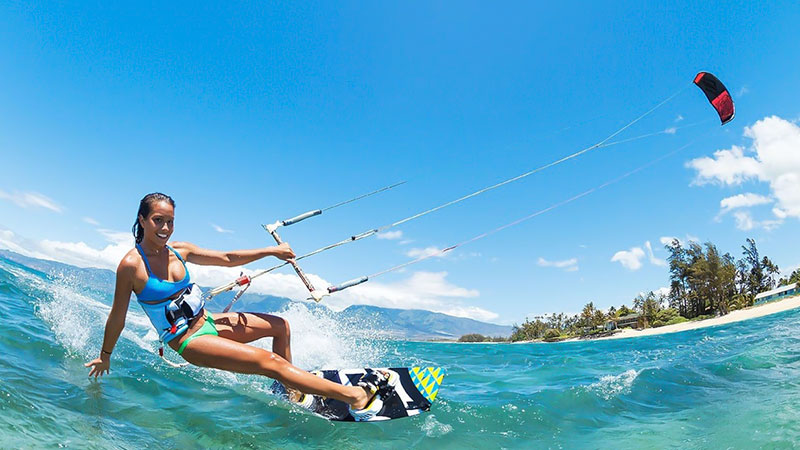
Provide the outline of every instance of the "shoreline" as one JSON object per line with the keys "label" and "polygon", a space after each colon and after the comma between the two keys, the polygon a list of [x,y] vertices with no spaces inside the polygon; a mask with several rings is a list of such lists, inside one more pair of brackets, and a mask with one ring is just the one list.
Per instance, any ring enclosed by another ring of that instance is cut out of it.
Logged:
{"label": "shoreline", "polygon": [[613,335],[591,339],[570,338],[561,342],[574,341],[605,340],[633,338],[680,332],[721,325],[752,319],[790,310],[800,307],[800,295],[797,295],[758,306],[754,306],[739,310],[733,311],[726,315],[693,322],[687,322],[655,328],[648,328],[641,330],[626,328]]}
{"label": "shoreline", "polygon": [[734,311],[726,315],[698,321],[691,321],[677,324],[639,330],[630,328],[623,329],[609,336],[590,338],[575,337],[548,342],[543,340],[531,340],[511,342],[479,342],[437,341],[426,341],[433,342],[467,344],[517,344],[540,343],[581,342],[633,338],[675,333],[728,324],[770,315],[794,309],[800,307],[800,294],[771,302],[758,306],[753,306],[743,309]]}

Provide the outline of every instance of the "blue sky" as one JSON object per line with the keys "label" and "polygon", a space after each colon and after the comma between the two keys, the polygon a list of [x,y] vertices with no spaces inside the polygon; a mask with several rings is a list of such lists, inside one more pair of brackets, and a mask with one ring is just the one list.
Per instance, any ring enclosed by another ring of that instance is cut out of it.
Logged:
{"label": "blue sky", "polygon": [[[610,180],[690,143],[686,149],[605,189],[449,254],[379,278],[326,300],[333,308],[355,303],[424,308],[504,323],[521,322],[528,315],[556,311],[577,312],[588,300],[603,308],[630,302],[637,293],[669,285],[662,237],[709,240],[738,257],[748,236],[785,271],[800,265],[795,243],[800,215],[800,137],[797,81],[800,77],[800,8],[796,2],[742,2],[716,6],[708,2],[633,2],[537,3],[424,2],[400,5],[349,3],[272,4],[227,2],[198,8],[195,3],[111,5],[104,2],[8,3],[1,4],[0,55],[4,68],[0,73],[0,247],[86,266],[112,267],[129,244],[128,234],[140,197],[151,191],[171,194],[178,204],[175,238],[218,249],[257,247],[271,243],[259,225],[334,203],[403,179],[409,183],[281,231],[299,254],[373,227],[380,226],[547,163],[598,142],[676,91],[680,95],[618,136],[618,140],[677,127],[677,131],[594,151],[518,182],[399,227],[399,239],[369,239],[306,260],[302,265],[320,284],[336,283],[399,264],[431,248],[442,248],[561,201]],[[686,87],[700,69],[716,73],[733,93],[738,112],[733,122],[722,128],[699,89]],[[291,272],[257,280],[253,290],[301,298],[302,287]],[[228,280],[232,272],[194,268],[208,285]]]}

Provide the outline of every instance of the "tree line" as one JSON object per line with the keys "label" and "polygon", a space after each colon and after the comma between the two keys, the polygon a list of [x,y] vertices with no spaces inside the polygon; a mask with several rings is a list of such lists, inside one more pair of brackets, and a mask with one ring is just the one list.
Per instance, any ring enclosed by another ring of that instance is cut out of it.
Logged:
{"label": "tree line", "polygon": [[554,313],[535,317],[531,320],[527,318],[521,325],[514,325],[510,340],[558,340],[570,337],[600,335],[611,331],[603,329],[607,322],[618,322],[623,317],[638,314],[635,325],[640,328],[661,326],[726,314],[733,310],[753,306],[755,295],[779,286],[800,282],[800,269],[794,271],[787,277],[779,278],[780,269],[769,257],[759,255],[755,240],[748,238],[742,248],[742,257],[737,260],[729,253],[722,254],[713,243],[690,242],[686,245],[676,239],[664,246],[669,253],[670,290],[668,294],[653,292],[639,295],[632,300],[632,309],[624,305],[618,308],[612,307],[606,312],[596,308],[592,302],[587,303],[579,314]]}

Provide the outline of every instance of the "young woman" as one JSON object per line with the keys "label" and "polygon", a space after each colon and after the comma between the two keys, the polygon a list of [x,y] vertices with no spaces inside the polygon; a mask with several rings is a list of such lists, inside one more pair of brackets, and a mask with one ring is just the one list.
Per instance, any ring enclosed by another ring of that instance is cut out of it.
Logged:
{"label": "young woman", "polygon": [[[115,293],[105,330],[100,356],[85,365],[91,368],[89,375],[97,377],[109,372],[112,351],[123,329],[132,291],[158,333],[159,337],[191,364],[240,373],[265,375],[301,392],[337,399],[348,403],[356,420],[365,420],[378,412],[383,404],[376,392],[387,385],[394,385],[393,374],[377,372],[357,386],[345,386],[331,382],[291,365],[290,330],[287,320],[276,316],[260,313],[210,313],[205,310],[200,290],[191,283],[186,263],[232,267],[246,264],[268,256],[288,260],[296,256],[288,244],[259,249],[224,252],[203,249],[186,242],[167,243],[173,232],[175,203],[168,195],[153,192],[141,199],[137,219],[133,227],[137,245],[125,255],[117,268]],[[264,337],[273,337],[272,352],[246,344]]]}

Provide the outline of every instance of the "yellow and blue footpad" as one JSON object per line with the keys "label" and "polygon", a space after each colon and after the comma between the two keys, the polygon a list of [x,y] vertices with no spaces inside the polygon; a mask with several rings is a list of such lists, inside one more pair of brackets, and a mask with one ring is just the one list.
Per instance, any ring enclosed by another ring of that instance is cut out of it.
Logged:
{"label": "yellow and blue footpad", "polygon": [[444,372],[441,367],[426,367],[422,368],[418,367],[414,367],[409,370],[409,372],[411,379],[417,389],[428,401],[433,402],[435,399],[444,376]]}

